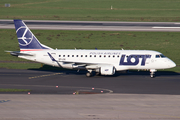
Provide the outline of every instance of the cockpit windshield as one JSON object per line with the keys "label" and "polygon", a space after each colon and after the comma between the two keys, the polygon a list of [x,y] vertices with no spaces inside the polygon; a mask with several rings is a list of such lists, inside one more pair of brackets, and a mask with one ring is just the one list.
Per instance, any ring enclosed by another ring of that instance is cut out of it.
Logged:
{"label": "cockpit windshield", "polygon": [[162,54],[160,54],[155,56],[157,57],[155,58],[164,58],[167,57]]}

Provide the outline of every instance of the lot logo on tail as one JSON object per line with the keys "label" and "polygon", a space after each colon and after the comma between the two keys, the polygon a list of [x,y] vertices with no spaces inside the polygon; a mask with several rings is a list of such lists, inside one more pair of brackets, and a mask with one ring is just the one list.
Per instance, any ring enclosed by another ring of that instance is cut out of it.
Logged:
{"label": "lot logo on tail", "polygon": [[17,31],[16,31],[19,43],[21,46],[25,46],[29,45],[32,41],[33,40],[33,36],[29,29],[25,26],[23,26],[19,28],[18,27]]}

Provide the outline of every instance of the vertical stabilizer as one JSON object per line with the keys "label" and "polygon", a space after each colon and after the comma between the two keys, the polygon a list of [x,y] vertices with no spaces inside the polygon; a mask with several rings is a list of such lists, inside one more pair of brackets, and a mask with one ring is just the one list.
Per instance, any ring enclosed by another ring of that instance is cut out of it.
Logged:
{"label": "vertical stabilizer", "polygon": [[20,48],[20,51],[35,51],[44,50],[53,49],[40,43],[38,40],[30,30],[25,24],[22,20],[14,20],[14,23],[15,27],[18,40]]}

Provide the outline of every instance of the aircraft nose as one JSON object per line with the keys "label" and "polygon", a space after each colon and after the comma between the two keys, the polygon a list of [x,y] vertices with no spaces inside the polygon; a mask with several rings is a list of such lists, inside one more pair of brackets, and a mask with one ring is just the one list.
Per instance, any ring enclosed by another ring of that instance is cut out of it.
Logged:
{"label": "aircraft nose", "polygon": [[169,66],[173,68],[174,67],[176,67],[176,65],[172,60]]}
{"label": "aircraft nose", "polygon": [[172,66],[172,67],[176,67],[176,65],[173,61]]}

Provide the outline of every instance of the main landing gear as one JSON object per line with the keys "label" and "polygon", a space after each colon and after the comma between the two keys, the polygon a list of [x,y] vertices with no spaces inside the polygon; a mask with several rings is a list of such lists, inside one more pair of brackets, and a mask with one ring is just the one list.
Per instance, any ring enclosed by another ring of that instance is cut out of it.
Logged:
{"label": "main landing gear", "polygon": [[86,77],[91,77],[92,75],[92,70],[88,70],[87,74],[86,72]]}
{"label": "main landing gear", "polygon": [[158,71],[154,69],[150,69],[150,77],[153,78],[155,77],[155,72]]}

